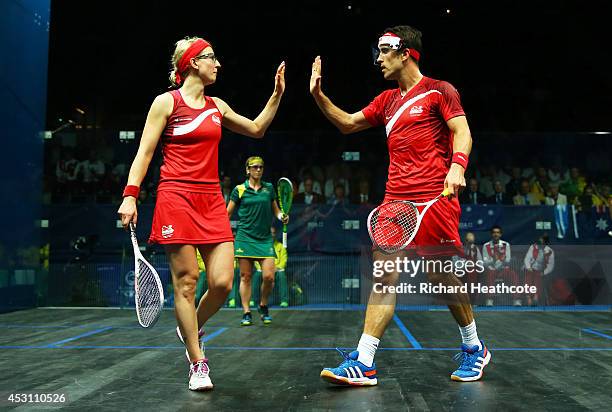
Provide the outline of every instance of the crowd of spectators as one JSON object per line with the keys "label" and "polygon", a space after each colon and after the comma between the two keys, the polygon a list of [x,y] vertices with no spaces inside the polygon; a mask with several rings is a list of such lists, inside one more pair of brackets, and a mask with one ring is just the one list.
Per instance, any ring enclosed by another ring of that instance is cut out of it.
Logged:
{"label": "crowd of spectators", "polygon": [[488,167],[476,170],[468,181],[467,187],[460,196],[460,201],[465,204],[496,204],[522,206],[555,205],[574,205],[580,210],[587,210],[593,207],[600,208],[610,208],[612,204],[612,193],[610,183],[605,177],[597,180],[587,177],[578,167],[570,167],[564,170],[557,168],[547,168],[543,166],[525,168],[513,167],[509,170]]}
{"label": "crowd of spectators", "polygon": [[[279,176],[289,177],[294,183],[295,203],[316,204],[377,204],[383,199],[387,172],[384,146],[373,140],[363,140],[357,149],[362,157],[357,161],[344,161],[341,156],[347,149],[344,139],[335,146],[328,144],[329,138],[325,136],[307,142],[302,139],[286,139],[281,146],[270,145],[263,147],[237,144],[235,138],[223,139],[220,151],[220,183],[223,195],[227,197],[234,186],[245,180],[244,159],[255,154],[264,156],[265,163],[264,179],[275,183]],[[612,200],[609,167],[603,164],[595,174],[585,158],[582,162],[565,159],[553,162],[545,158],[532,157],[527,165],[518,149],[513,153],[508,151],[503,162],[485,152],[473,157],[466,174],[467,186],[460,196],[462,204],[543,205],[575,205],[580,211],[594,208],[610,208]],[[137,139],[128,144],[97,142],[92,145],[64,146],[60,144],[51,144],[46,147],[45,158],[46,163],[44,203],[119,203],[123,187],[126,183],[130,165],[138,143]],[[161,162],[159,152],[151,163],[147,176],[141,187],[139,203],[154,203]],[[594,163],[605,164],[605,159],[593,159]],[[587,167],[578,168],[577,163]]]}

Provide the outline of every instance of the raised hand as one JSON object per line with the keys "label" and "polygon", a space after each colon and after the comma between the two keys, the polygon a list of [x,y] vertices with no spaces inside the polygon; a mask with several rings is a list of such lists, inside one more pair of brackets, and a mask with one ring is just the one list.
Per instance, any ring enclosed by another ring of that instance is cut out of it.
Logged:
{"label": "raised hand", "polygon": [[314,95],[321,93],[321,60],[320,56],[317,56],[314,61],[312,65],[312,70],[310,82],[310,93]]}
{"label": "raised hand", "polygon": [[284,78],[285,70],[285,63],[283,60],[279,66],[276,73],[275,80],[275,84],[274,93],[280,95],[284,94],[285,86],[285,76]]}

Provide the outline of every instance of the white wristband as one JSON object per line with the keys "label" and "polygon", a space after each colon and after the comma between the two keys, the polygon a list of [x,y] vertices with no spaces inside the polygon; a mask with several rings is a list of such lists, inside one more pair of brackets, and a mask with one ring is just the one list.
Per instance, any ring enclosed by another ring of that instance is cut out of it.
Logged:
{"label": "white wristband", "polygon": [[282,221],[282,218],[284,214],[281,212],[280,211],[277,215],[277,219],[280,221]]}

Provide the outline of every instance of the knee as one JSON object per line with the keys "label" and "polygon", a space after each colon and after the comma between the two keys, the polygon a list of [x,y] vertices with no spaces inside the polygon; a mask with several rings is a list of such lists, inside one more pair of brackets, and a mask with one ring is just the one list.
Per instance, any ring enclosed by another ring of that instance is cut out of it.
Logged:
{"label": "knee", "polygon": [[175,294],[178,294],[186,299],[190,300],[194,300],[196,291],[199,272],[185,272],[178,274],[177,279],[177,283],[176,287]]}
{"label": "knee", "polygon": [[270,283],[274,282],[275,276],[274,272],[270,272],[272,273],[264,273],[263,276],[263,282]]}
{"label": "knee", "polygon": [[233,287],[233,277],[225,277],[222,279],[218,279],[214,284],[209,287],[209,290],[213,293],[217,294],[228,295],[231,291]]}
{"label": "knee", "polygon": [[252,272],[242,272],[240,273],[241,281],[248,283],[252,282],[251,281],[252,276]]}
{"label": "knee", "polygon": [[396,272],[385,272],[382,276],[378,276],[374,277],[374,282],[385,286],[392,286],[397,284],[399,278],[399,274]]}

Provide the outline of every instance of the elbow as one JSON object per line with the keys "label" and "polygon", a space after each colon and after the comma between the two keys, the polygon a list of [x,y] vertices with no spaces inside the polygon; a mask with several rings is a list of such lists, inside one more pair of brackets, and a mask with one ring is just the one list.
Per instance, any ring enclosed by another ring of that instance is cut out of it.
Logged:
{"label": "elbow", "polygon": [[348,123],[345,123],[338,125],[338,128],[341,133],[341,134],[346,135],[350,134],[354,132],[354,127],[352,126],[353,125]]}
{"label": "elbow", "polygon": [[251,129],[250,133],[250,137],[257,139],[260,139],[264,137],[266,130],[266,128],[264,127],[258,126],[260,125],[255,124],[253,128]]}

